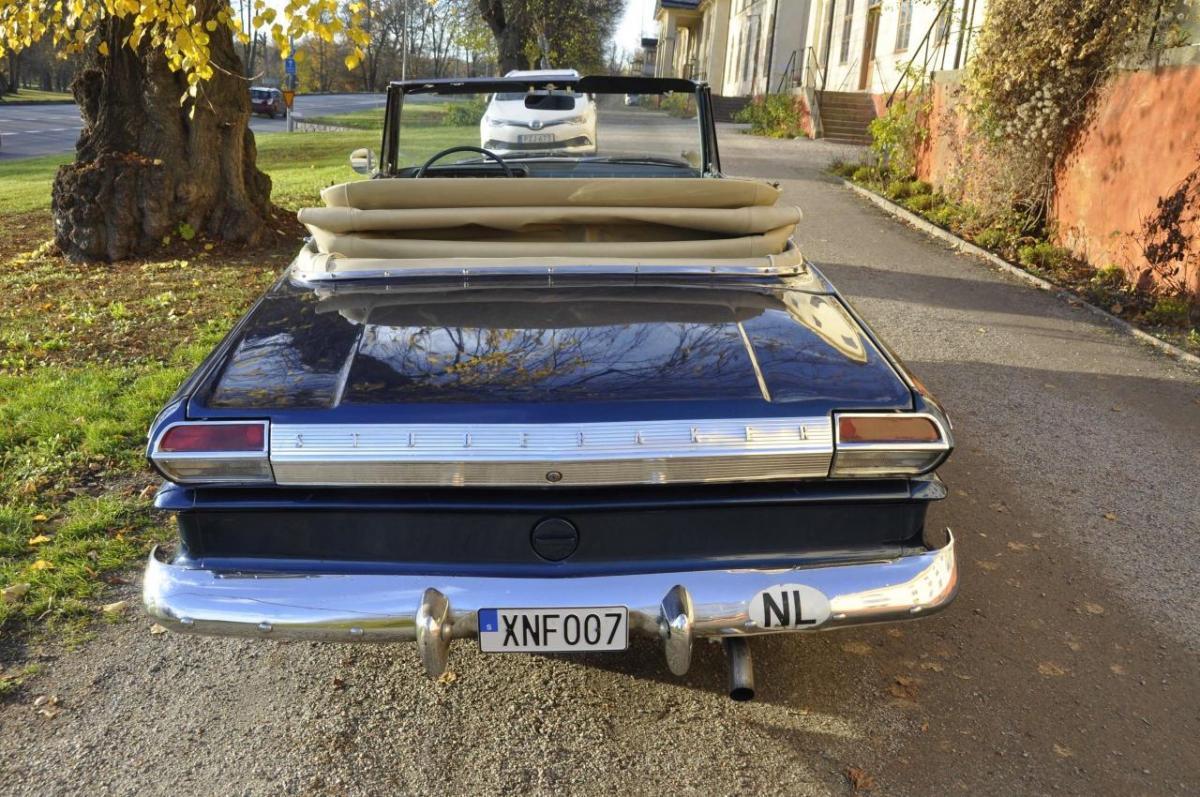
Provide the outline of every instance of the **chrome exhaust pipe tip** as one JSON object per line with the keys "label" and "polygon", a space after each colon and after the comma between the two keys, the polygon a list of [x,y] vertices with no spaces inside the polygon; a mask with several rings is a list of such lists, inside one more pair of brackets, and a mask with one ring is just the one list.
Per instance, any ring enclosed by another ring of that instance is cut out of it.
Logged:
{"label": "chrome exhaust pipe tip", "polygon": [[755,694],[753,663],[748,640],[743,636],[725,637],[723,641],[729,667],[729,697],[735,701],[744,702],[754,699]]}

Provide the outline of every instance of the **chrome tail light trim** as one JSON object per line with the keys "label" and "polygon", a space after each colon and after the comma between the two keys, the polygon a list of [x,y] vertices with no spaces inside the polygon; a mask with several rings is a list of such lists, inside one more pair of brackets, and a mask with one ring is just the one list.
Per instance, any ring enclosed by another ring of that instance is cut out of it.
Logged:
{"label": "chrome tail light trim", "polygon": [[[953,440],[946,421],[933,413],[892,413],[846,412],[835,413],[832,424],[834,438],[834,455],[829,475],[834,478],[905,476],[916,476],[931,472],[941,465],[953,450]],[[839,419],[844,418],[922,418],[930,421],[937,428],[939,440],[935,442],[841,442]]]}
{"label": "chrome tail light trim", "polygon": [[[232,420],[228,421],[184,421],[172,423],[160,430],[150,444],[148,456],[156,468],[171,481],[180,484],[250,484],[273,483],[274,478],[269,459],[270,425],[268,421]],[[161,450],[160,444],[169,431],[178,426],[261,425],[263,429],[263,448],[256,451],[221,451],[181,452]]]}

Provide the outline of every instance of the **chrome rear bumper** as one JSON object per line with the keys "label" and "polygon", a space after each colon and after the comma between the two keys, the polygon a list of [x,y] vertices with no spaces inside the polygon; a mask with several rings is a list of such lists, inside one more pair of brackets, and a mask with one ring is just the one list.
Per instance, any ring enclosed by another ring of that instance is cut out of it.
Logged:
{"label": "chrome rear bumper", "polygon": [[[396,575],[219,572],[163,562],[152,552],[145,575],[143,598],[148,612],[173,631],[286,639],[337,641],[416,642],[427,671],[435,677],[445,669],[450,640],[478,637],[477,612],[480,608],[628,606],[630,631],[661,640],[671,671],[682,675],[689,667],[693,638],[829,629],[855,624],[901,620],[930,614],[950,604],[957,590],[957,568],[952,536],[942,548],[892,560],[808,568],[697,571],[569,578],[471,577]],[[797,596],[793,622],[781,624],[778,612],[763,622],[763,592],[771,590]],[[821,604],[800,624],[800,595],[807,602]]]}

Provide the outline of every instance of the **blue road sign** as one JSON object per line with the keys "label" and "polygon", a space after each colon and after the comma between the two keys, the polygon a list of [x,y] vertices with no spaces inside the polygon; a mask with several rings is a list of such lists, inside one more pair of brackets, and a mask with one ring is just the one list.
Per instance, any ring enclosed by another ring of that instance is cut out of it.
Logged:
{"label": "blue road sign", "polygon": [[285,72],[289,75],[296,75],[296,62],[293,57],[289,57],[284,60]]}

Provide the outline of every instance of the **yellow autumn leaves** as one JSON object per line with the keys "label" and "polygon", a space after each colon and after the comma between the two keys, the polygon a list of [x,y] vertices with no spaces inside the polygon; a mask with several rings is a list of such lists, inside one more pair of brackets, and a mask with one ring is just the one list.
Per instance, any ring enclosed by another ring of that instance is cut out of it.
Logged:
{"label": "yellow autumn leaves", "polygon": [[[211,62],[210,34],[227,25],[239,40],[248,41],[249,37],[228,2],[218,7],[215,12],[205,14],[206,5],[192,0],[0,0],[0,56],[20,51],[47,37],[63,55],[80,52],[97,38],[96,48],[101,56],[109,56],[116,45],[138,50],[144,42],[162,50],[171,69],[184,72],[191,88],[180,101],[196,96],[195,85],[212,77],[215,69],[223,68]],[[313,34],[328,42],[343,34],[355,47],[346,60],[349,69],[360,64],[369,36],[363,28],[366,5],[357,1],[346,6],[346,15],[339,15],[339,0],[288,0],[281,13],[261,0],[253,0],[252,28],[266,31],[285,58],[291,54],[291,41]],[[114,18],[129,20],[133,24],[130,32],[121,42],[103,39],[104,21]]]}

